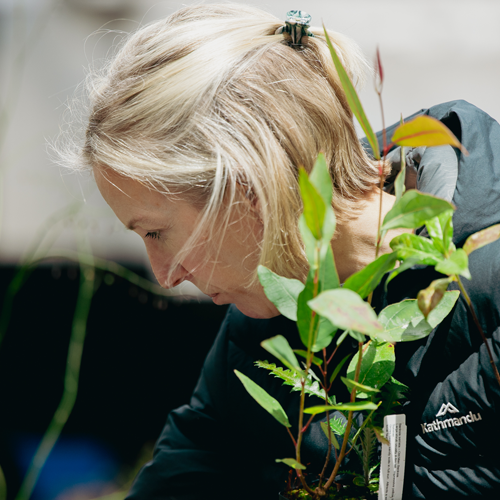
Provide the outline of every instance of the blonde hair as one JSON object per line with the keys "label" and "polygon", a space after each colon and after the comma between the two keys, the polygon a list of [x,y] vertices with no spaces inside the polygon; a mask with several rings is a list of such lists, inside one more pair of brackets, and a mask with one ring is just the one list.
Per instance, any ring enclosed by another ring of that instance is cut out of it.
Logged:
{"label": "blonde hair", "polygon": [[[373,190],[378,181],[378,171],[364,151],[357,137],[351,113],[327,47],[322,28],[310,28],[313,34],[304,46],[291,46],[284,36],[273,33],[285,23],[266,12],[239,4],[209,4],[183,8],[167,18],[143,27],[129,37],[101,77],[94,80],[90,88],[91,112],[81,157],[84,165],[104,167],[168,193],[174,193],[197,203],[202,210],[199,227],[188,243],[192,247],[207,228],[213,232],[215,220],[222,220],[225,228],[242,186],[250,199],[257,199],[264,228],[259,261],[280,275],[304,279],[308,267],[298,226],[302,206],[297,181],[299,165],[310,171],[319,152],[325,152],[334,186],[333,206],[339,221],[345,221],[357,216],[356,202]],[[344,65],[354,82],[361,79],[367,66],[357,47],[348,39],[337,33],[328,32]]]}

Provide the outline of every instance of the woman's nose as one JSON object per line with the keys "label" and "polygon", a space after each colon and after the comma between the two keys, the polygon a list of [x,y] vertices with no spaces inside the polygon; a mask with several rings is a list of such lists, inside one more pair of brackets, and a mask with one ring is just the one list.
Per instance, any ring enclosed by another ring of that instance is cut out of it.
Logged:
{"label": "woman's nose", "polygon": [[161,286],[166,289],[174,287],[182,283],[191,274],[180,264],[175,265],[175,269],[172,269],[172,259],[160,252],[158,252],[148,248],[148,255],[152,268],[154,274],[160,285]]}

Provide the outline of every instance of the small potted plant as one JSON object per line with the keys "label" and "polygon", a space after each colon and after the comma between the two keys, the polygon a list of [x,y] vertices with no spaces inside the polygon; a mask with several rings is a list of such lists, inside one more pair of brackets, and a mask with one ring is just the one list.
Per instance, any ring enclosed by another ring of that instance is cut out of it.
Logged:
{"label": "small potted plant", "polygon": [[[266,340],[261,345],[283,365],[261,361],[256,364],[300,393],[298,428],[293,433],[288,417],[278,401],[242,373],[235,372],[250,395],[286,428],[294,444],[295,457],[276,457],[292,469],[295,478],[279,496],[286,499],[355,498],[384,498],[388,475],[393,474],[385,465],[391,465],[391,415],[395,413],[406,388],[392,377],[395,365],[394,343],[423,339],[449,314],[458,299],[459,291],[447,291],[448,285],[456,280],[468,304],[472,307],[461,281],[460,276],[470,279],[468,256],[471,252],[499,238],[500,229],[497,225],[470,236],[462,248],[457,249],[452,241],[453,231],[452,218],[455,207],[448,201],[413,190],[405,192],[404,146],[432,146],[449,144],[467,153],[456,138],[441,122],[426,116],[421,116],[397,128],[390,143],[401,146],[401,170],[395,181],[396,202],[384,219],[379,221],[375,260],[341,284],[336,271],[331,245],[336,223],[332,203],[333,186],[324,156],[320,154],[310,175],[302,168],[299,172],[299,184],[304,208],[299,223],[310,268],[306,283],[279,276],[261,265],[258,270],[259,278],[267,296],[284,316],[296,322],[303,349],[294,351],[285,338],[279,335]],[[413,265],[430,265],[445,276],[419,292],[418,297],[387,306],[377,314],[371,305],[373,292],[384,278],[386,286],[397,275]],[[310,472],[301,459],[301,442],[312,421],[322,418],[321,427],[329,442],[322,470]],[[348,76],[341,64],[325,30],[325,35],[341,82],[352,110],[365,132],[376,160],[382,161],[378,143]],[[392,252],[378,256],[382,240],[388,230],[400,228],[414,229],[425,225],[429,238],[406,232],[390,241]],[[347,339],[354,339],[358,349],[338,360],[338,347]],[[339,378],[350,392],[349,400],[340,402],[332,389]],[[344,458],[351,453],[359,458],[360,471],[343,471]],[[325,404],[308,406],[306,396],[320,397]],[[378,58],[379,85],[376,92],[381,93],[382,69]],[[382,469],[377,457],[378,442],[382,443]],[[382,190],[385,181],[380,163],[380,186]]]}

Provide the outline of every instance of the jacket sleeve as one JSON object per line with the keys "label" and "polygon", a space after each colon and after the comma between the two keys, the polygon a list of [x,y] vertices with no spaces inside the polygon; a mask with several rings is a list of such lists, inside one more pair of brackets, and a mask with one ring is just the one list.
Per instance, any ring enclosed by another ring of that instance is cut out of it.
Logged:
{"label": "jacket sleeve", "polygon": [[207,488],[222,482],[227,483],[225,458],[221,452],[220,439],[223,435],[221,418],[216,409],[216,400],[222,396],[218,393],[225,389],[225,365],[227,345],[227,329],[228,317],[226,317],[214,344],[205,361],[202,372],[189,404],[171,412],[155,448],[153,460],[144,466],[138,475],[126,500],[187,500],[205,498]]}

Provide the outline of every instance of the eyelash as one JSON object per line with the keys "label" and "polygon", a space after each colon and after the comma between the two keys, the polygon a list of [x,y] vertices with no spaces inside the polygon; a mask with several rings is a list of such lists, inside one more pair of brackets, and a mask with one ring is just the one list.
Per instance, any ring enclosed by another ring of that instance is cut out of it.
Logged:
{"label": "eyelash", "polygon": [[145,238],[158,239],[160,238],[160,234],[157,232],[147,232],[145,236]]}

